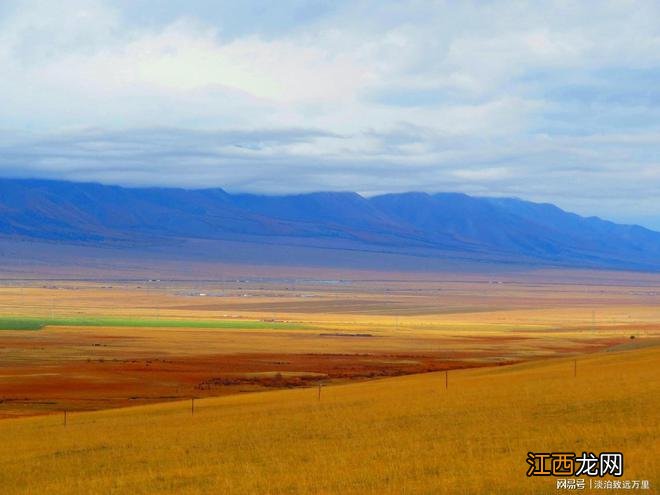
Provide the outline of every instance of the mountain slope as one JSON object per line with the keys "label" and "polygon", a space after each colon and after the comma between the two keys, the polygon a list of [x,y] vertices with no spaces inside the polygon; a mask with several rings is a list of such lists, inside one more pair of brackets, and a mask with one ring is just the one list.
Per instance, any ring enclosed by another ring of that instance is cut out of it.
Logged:
{"label": "mountain slope", "polygon": [[105,245],[119,244],[133,246],[174,243],[187,239],[246,240],[265,246],[273,243],[339,249],[410,254],[415,256],[438,257],[453,253],[477,261],[487,260],[512,263],[541,263],[571,266],[660,270],[660,233],[637,226],[619,225],[593,217],[587,218],[566,212],[551,204],[540,204],[509,198],[482,198],[454,193],[429,194],[423,193],[390,194],[369,198],[353,193],[317,193],[285,196],[233,195],[219,189],[129,188],[57,181],[1,179],[0,184],[0,238]]}

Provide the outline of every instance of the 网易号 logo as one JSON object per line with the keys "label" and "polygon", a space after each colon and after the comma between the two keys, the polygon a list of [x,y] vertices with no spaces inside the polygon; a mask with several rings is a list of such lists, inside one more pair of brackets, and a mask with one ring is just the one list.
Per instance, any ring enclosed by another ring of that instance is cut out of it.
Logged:
{"label": "\u7f51\u6613\u53f7 logo", "polygon": [[597,456],[593,453],[584,452],[579,456],[573,452],[534,453],[528,452],[526,461],[529,466],[526,476],[556,476],[560,477],[571,476],[578,476],[601,477],[608,475],[619,477],[623,476],[623,454],[619,452],[602,452]]}

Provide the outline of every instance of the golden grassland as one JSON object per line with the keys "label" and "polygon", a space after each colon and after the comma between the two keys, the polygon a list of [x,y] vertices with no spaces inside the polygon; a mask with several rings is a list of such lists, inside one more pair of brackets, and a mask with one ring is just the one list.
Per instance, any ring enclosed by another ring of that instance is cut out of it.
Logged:
{"label": "golden grassland", "polygon": [[624,479],[650,480],[653,493],[660,482],[659,470],[660,347],[631,350],[596,353],[578,359],[576,378],[573,359],[554,359],[500,367],[450,371],[446,390],[444,373],[413,375],[323,388],[320,401],[315,388],[255,393],[197,400],[193,416],[190,401],[112,410],[70,414],[64,427],[62,415],[0,420],[0,486],[4,494],[36,494],[145,493],[318,494],[556,493],[553,478],[526,478],[526,452],[580,451],[621,451],[625,460]]}

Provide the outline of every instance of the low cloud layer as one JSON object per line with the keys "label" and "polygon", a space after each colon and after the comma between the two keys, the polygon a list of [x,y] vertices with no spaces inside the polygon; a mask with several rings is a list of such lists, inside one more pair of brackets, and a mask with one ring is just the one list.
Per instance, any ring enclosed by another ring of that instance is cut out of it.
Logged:
{"label": "low cloud layer", "polygon": [[287,1],[270,8],[265,2],[190,1],[186,2],[67,0],[62,2],[14,1],[0,3],[0,175],[14,177],[42,177],[134,185],[222,187],[230,191],[277,193],[351,189],[367,195],[408,190],[459,191],[480,195],[507,195],[552,202],[577,211],[660,228],[660,6],[655,2],[616,1],[608,2],[343,2]]}

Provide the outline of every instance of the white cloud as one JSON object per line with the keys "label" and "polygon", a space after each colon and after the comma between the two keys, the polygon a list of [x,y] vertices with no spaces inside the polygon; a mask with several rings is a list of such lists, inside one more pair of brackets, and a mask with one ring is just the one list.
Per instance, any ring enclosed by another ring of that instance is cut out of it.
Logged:
{"label": "white cloud", "polygon": [[[660,70],[660,6],[654,2],[636,1],[588,2],[337,2],[313,15],[299,16],[300,3],[282,3],[272,21],[255,18],[256,7],[232,18],[223,4],[196,2],[168,17],[156,18],[157,9],[137,13],[124,1],[66,0],[61,2],[16,1],[0,12],[0,143],[0,173],[149,184],[216,185],[239,189],[274,191],[341,189],[368,191],[423,189],[518,195],[576,206],[583,212],[619,212],[623,203],[629,217],[660,214],[658,200],[635,207],[634,196],[657,193],[652,183],[657,176],[660,145],[660,91],[656,89]],[[597,199],[619,197],[616,203]]]}

